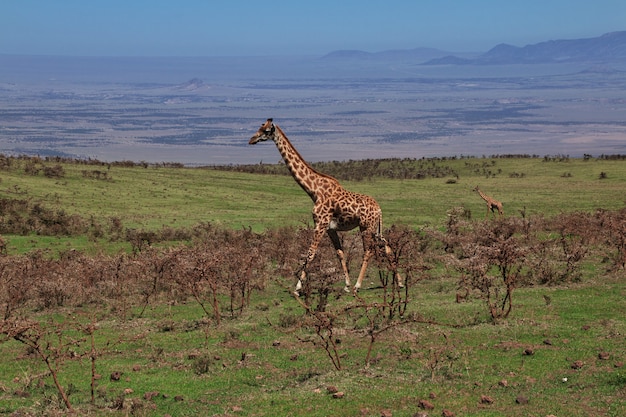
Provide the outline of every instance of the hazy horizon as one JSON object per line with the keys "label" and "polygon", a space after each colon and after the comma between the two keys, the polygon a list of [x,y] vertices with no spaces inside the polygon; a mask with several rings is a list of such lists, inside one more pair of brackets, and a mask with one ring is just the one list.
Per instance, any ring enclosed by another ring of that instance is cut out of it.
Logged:
{"label": "hazy horizon", "polygon": [[407,158],[516,154],[543,155],[626,154],[626,133],[623,120],[626,103],[623,98],[626,81],[624,63],[612,71],[596,71],[586,63],[530,65],[436,67],[382,62],[329,62],[325,60],[278,60],[265,57],[209,59],[52,59],[28,57],[0,67],[0,153],[53,156],[114,161],[176,162],[191,166],[279,162],[280,156],[272,144],[247,145],[248,140],[266,118],[274,118],[307,161]]}
{"label": "hazy horizon", "polygon": [[[541,154],[626,153],[626,135],[623,124],[625,84],[622,67],[593,69],[588,64],[490,67],[467,66],[427,68],[414,62],[321,62],[318,58],[337,50],[376,52],[401,49],[432,48],[454,53],[485,52],[501,43],[522,46],[551,40],[593,38],[609,32],[626,30],[626,2],[619,0],[563,0],[514,3],[493,0],[420,2],[410,1],[319,1],[315,2],[231,0],[227,2],[146,0],[68,1],[24,0],[0,2],[0,152],[7,152],[117,160],[215,164],[277,162],[280,158],[273,146],[247,147],[247,141],[263,120],[273,116],[308,161],[396,157],[412,157],[516,153]],[[57,60],[49,57],[78,57]]]}

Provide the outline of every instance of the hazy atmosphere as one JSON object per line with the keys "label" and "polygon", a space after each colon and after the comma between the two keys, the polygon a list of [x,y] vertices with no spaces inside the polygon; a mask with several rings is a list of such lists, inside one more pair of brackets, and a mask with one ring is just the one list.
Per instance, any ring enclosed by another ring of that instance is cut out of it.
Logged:
{"label": "hazy atmosphere", "polygon": [[485,51],[499,42],[522,46],[550,39],[586,38],[624,29],[626,18],[626,3],[619,0],[580,1],[570,0],[507,2],[488,0],[461,2],[451,0],[433,1],[336,1],[324,0],[313,2],[232,0],[227,2],[187,1],[183,3],[159,0],[63,1],[22,0],[0,2],[0,54],[25,54],[111,56],[185,56],[282,55],[286,54],[321,55],[337,49],[357,49],[372,52],[389,49],[404,49],[428,47],[454,51]]}
{"label": "hazy atmosphere", "polygon": [[609,154],[626,152],[625,112],[626,55],[626,3],[618,1],[582,2],[575,1],[529,2],[514,5],[492,1],[471,2],[331,2],[301,3],[281,1],[184,2],[184,6],[166,1],[52,2],[26,1],[0,2],[0,153],[52,155],[108,160],[175,161],[191,165],[275,162],[280,158],[273,146],[248,147],[247,140],[263,121],[272,116],[308,160],[342,160],[362,158],[508,154]]}

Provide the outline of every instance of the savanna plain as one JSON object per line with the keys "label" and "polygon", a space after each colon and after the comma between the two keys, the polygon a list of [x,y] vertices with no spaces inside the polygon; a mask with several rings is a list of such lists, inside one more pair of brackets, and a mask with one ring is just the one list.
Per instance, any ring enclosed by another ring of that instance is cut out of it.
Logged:
{"label": "savanna plain", "polygon": [[[375,197],[383,209],[385,235],[393,250],[391,254],[377,253],[358,294],[344,293],[340,268],[330,241],[324,240],[299,299],[291,293],[312,233],[311,202],[282,165],[260,164],[190,169],[181,165],[12,156],[0,156],[0,231],[3,237],[0,260],[0,414],[15,416],[199,416],[626,416],[626,291],[624,284],[626,257],[626,163],[621,155],[586,155],[577,159],[564,155],[495,155],[420,159],[386,159],[317,163],[315,167],[338,178],[346,188]],[[357,232],[341,237],[353,278],[359,270],[362,248]],[[473,189],[477,188],[503,203],[504,216],[488,212],[485,202]],[[407,283],[399,289],[390,266],[395,264]]]}

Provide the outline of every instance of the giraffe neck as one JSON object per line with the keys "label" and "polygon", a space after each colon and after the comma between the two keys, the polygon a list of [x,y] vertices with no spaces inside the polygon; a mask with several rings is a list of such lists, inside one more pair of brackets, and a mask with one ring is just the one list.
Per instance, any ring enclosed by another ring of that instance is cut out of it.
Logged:
{"label": "giraffe neck", "polygon": [[483,194],[481,190],[477,189],[477,191],[483,200],[484,199],[485,201],[489,201],[489,197],[484,194]]}
{"label": "giraffe neck", "polygon": [[282,157],[295,180],[308,195],[315,201],[316,201],[321,193],[328,189],[329,181],[338,184],[333,177],[320,173],[310,166],[302,157],[288,139],[282,130],[277,126],[275,126],[277,133],[274,137],[274,141]]}

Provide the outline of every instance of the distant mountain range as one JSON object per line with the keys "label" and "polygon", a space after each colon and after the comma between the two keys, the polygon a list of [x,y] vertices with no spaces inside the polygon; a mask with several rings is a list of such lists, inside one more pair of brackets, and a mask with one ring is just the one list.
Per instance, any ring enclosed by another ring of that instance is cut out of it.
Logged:
{"label": "distant mountain range", "polygon": [[424,62],[437,59],[454,54],[463,57],[462,60],[476,56],[476,54],[458,54],[433,48],[420,47],[415,49],[389,50],[372,53],[359,50],[342,50],[334,51],[322,57],[322,59],[329,60],[347,60],[351,59],[375,61],[401,61]]}
{"label": "distant mountain range", "polygon": [[568,63],[578,62],[601,63],[621,62],[626,64],[626,31],[608,33],[598,37],[592,38],[565,40],[552,40],[519,47],[507,44],[500,44],[482,54],[461,54],[430,48],[418,48],[407,50],[392,50],[373,53],[352,50],[348,51],[335,51],[326,55],[321,59],[334,60],[343,60],[350,59],[384,61],[409,61],[426,65],[490,65],[523,64]]}

